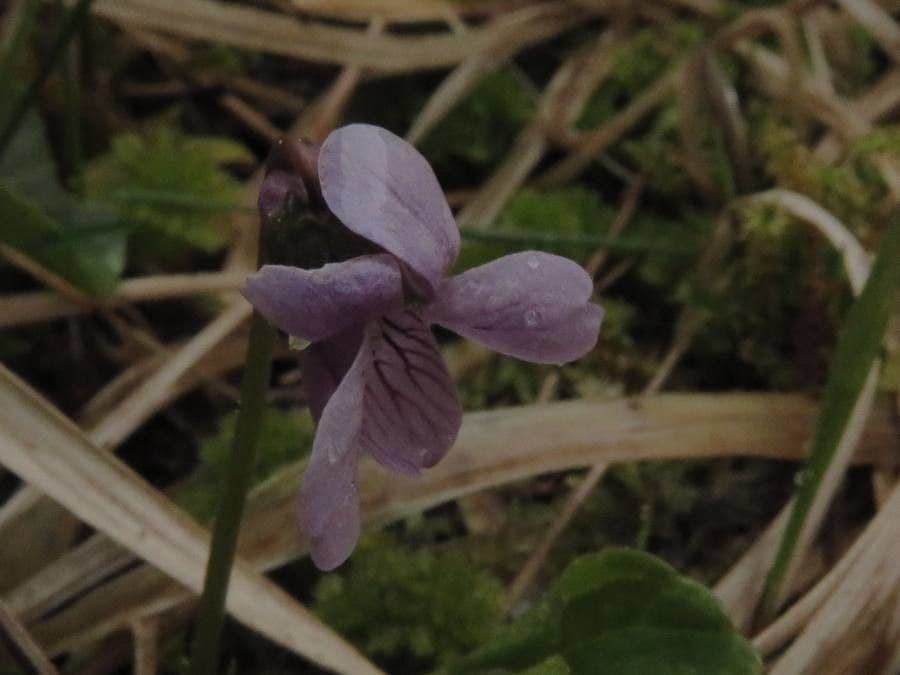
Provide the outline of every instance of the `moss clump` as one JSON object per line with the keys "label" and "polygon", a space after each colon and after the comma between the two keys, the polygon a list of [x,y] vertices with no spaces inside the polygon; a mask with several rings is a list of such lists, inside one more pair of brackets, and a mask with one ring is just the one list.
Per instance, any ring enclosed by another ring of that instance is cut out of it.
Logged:
{"label": "moss clump", "polygon": [[422,146],[424,152],[435,165],[440,167],[459,161],[478,167],[492,166],[498,162],[507,152],[520,128],[533,116],[536,97],[510,69],[504,69],[484,77],[468,96],[443,120],[428,134]]}
{"label": "moss clump", "polygon": [[399,546],[393,539],[383,535],[366,541],[356,550],[348,571],[327,575],[315,587],[315,611],[329,624],[392,672],[410,672],[445,664],[457,656],[468,652],[487,641],[502,622],[502,588],[495,578],[473,566],[464,556],[457,554],[442,554],[424,550],[412,552]]}
{"label": "moss clump", "polygon": [[[543,192],[531,189],[524,189],[517,193],[498,217],[493,231],[521,235],[519,242],[514,236],[504,240],[484,240],[472,238],[465,239],[457,266],[460,270],[486,263],[503,255],[528,248],[537,248],[574,257],[587,255],[593,247],[582,244],[572,243],[572,239],[587,235],[596,237],[605,235],[615,214],[614,209],[603,202],[599,193],[578,186]],[[539,241],[530,240],[529,236],[539,237]]]}
{"label": "moss clump", "polygon": [[[307,412],[301,414],[269,409],[264,416],[252,484],[258,484],[273,475],[280,468],[305,455],[311,445],[314,432],[313,422]],[[202,443],[199,450],[201,465],[197,478],[180,490],[176,499],[182,506],[201,521],[210,520],[215,514],[218,492],[224,477],[234,435],[237,413],[231,413],[221,418],[215,433]]]}
{"label": "moss clump", "polygon": [[[868,165],[866,152],[857,157],[851,156],[838,165],[828,164],[819,159],[808,145],[803,142],[798,133],[777,117],[769,114],[758,124],[756,135],[766,171],[779,186],[805,194],[831,212],[860,237],[866,239],[872,232],[871,227],[877,216],[877,210],[884,192],[884,186]],[[862,144],[862,151],[881,151],[893,146],[891,135],[868,137]]]}
{"label": "moss clump", "polygon": [[243,146],[227,138],[189,136],[162,121],[139,133],[126,133],[113,139],[109,151],[91,162],[84,174],[86,193],[94,200],[112,205],[121,213],[123,220],[133,225],[131,248],[133,255],[146,263],[166,262],[169,256],[192,248],[212,253],[226,244],[228,232],[222,228],[221,212],[234,208],[239,201],[240,183],[223,170],[223,164],[252,161],[252,157]]}
{"label": "moss clump", "polygon": [[704,38],[703,28],[699,25],[685,22],[677,22],[669,26],[646,28],[638,31],[619,47],[616,52],[612,75],[590,98],[578,123],[579,128],[590,129],[599,125],[619,110],[624,102],[631,100],[642,93],[644,89],[665,72],[679,57],[684,55]]}

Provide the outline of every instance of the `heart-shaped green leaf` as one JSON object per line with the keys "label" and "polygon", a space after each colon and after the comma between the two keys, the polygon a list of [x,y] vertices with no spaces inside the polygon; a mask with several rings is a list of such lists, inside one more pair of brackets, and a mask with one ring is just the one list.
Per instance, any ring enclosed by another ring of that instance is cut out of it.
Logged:
{"label": "heart-shaped green leaf", "polygon": [[621,549],[611,549],[601,553],[585,556],[571,563],[542,604],[527,613],[497,640],[458,664],[453,672],[458,675],[480,673],[518,673],[562,662],[572,675],[646,675],[757,675],[762,672],[761,662],[751,646],[735,631],[713,595],[703,586],[682,576],[663,562],[645,553]]}

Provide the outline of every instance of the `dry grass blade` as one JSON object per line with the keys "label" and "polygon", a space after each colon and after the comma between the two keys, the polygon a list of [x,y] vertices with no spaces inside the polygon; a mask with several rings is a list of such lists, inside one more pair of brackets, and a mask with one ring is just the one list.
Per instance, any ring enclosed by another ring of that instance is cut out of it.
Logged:
{"label": "dry grass blade", "polygon": [[411,144],[418,144],[436,124],[440,122],[478,83],[481,79],[501,66],[505,62],[502,57],[489,54],[479,54],[466,59],[449,74],[433,92],[410,126],[405,138]]}
{"label": "dry grass blade", "polygon": [[[737,625],[745,629],[749,628],[757,605],[764,589],[764,576],[771,566],[779,543],[783,535],[791,505],[788,503],[755,543],[716,585],[716,593]],[[748,200],[770,203],[785,209],[803,221],[813,225],[841,254],[852,291],[856,296],[862,291],[871,267],[871,260],[856,238],[841,222],[825,209],[806,196],[791,191],[778,189],[751,196]],[[878,364],[874,364],[853,415],[818,496],[804,532],[804,545],[808,544],[809,538],[823,516],[824,510],[834,493],[852,452],[854,438],[871,406],[877,382]],[[803,559],[802,554],[794,558],[796,566]]]}
{"label": "dry grass blade", "polygon": [[235,299],[220,315],[192,338],[158,370],[112,411],[90,432],[91,441],[102,448],[115,447],[152,415],[166,404],[177,390],[178,381],[205,355],[251,315],[251,307],[242,299]]}
{"label": "dry grass blade", "polygon": [[412,2],[405,0],[289,0],[291,4],[299,10],[310,14],[354,21],[367,21],[377,17],[393,23],[414,23],[432,21],[441,21],[456,16],[459,12],[472,11],[476,9],[467,4],[454,3],[447,0],[419,0]]}
{"label": "dry grass blade", "polygon": [[869,274],[871,266],[871,256],[865,251],[856,238],[841,221],[809,197],[796,192],[784,189],[774,189],[747,197],[748,201],[767,203],[777,206],[815,227],[826,240],[841,254],[846,272],[854,295],[859,295]]}
{"label": "dry grass blade", "polygon": [[[369,524],[383,524],[485,488],[541,474],[604,463],[694,457],[751,456],[799,460],[816,410],[813,402],[801,396],[736,394],[730,395],[664,394],[640,401],[622,400],[607,402],[575,401],[467,414],[457,445],[440,465],[417,479],[387,474],[369,462],[361,466],[360,487],[364,514]],[[126,630],[135,613],[159,613],[189,597],[154,570],[143,567],[112,580],[109,584],[75,598],[61,610],[31,626],[35,634],[51,655],[96,640],[116,630]],[[258,569],[272,569],[305,553],[305,544],[296,536],[295,493],[302,467],[294,465],[254,492],[242,532],[241,555]],[[888,405],[876,407],[857,452],[857,460],[889,463],[900,448],[900,436]]]}
{"label": "dry grass blade", "polygon": [[[852,109],[859,116],[871,123],[880,120],[900,106],[900,67],[895,67],[884,75],[880,79],[853,102]],[[815,149],[816,156],[826,162],[835,162],[839,157],[843,146],[837,134],[830,132],[818,143]]]}
{"label": "dry grass blade", "polygon": [[721,131],[725,148],[733,169],[735,182],[738,194],[749,191],[753,178],[753,160],[748,131],[736,89],[724,73],[718,60],[710,53],[706,53],[703,58],[701,74],[704,88],[714,120]]}
{"label": "dry grass blade", "polygon": [[[561,535],[578,512],[583,504],[600,482],[608,469],[608,463],[599,463],[592,466],[577,487],[568,494],[563,505],[538,545],[532,552],[509,587],[506,599],[506,611],[511,611],[523,596],[534,580]],[[609,229],[610,237],[616,239],[630,222],[637,208],[644,185],[643,179],[637,178],[626,188],[622,202],[614,220]],[[586,262],[585,269],[593,279],[605,261],[607,253],[606,249],[600,249]],[[554,372],[546,378],[538,401],[545,402],[551,399],[552,392],[558,385],[558,372]]]}
{"label": "dry grass blade", "polygon": [[[791,102],[813,117],[827,125],[846,141],[855,140],[871,132],[872,126],[869,120],[848,103],[808,78],[795,82],[791,81],[788,68],[784,61],[769,49],[744,43],[735,46],[735,50],[744,57],[755,73],[756,84],[760,90],[775,98],[782,98],[789,92]],[[872,159],[882,175],[895,203],[900,202],[900,168],[897,158],[883,152]]]}
{"label": "dry grass blade", "polygon": [[900,532],[900,488],[895,488],[890,498],[868,529],[877,531],[877,536],[867,537],[867,546],[854,557],[842,579],[831,591],[806,628],[771,669],[772,675],[793,675],[799,673],[815,673],[825,675],[840,675],[844,673],[889,673],[895,655],[897,632],[896,612],[900,585]]}
{"label": "dry grass blade", "polygon": [[682,73],[677,100],[680,136],[682,150],[680,164],[709,204],[721,203],[720,188],[713,175],[706,148],[712,126],[707,113],[710,109],[707,83],[704,79],[705,63],[706,55],[701,52],[686,60]]}
{"label": "dry grass blade", "polygon": [[40,493],[27,486],[20,489],[0,507],[0,541],[11,542],[28,542],[29,546],[3,546],[2,564],[3,572],[0,576],[0,592],[4,592],[30,576],[36,569],[55,559],[63,553],[76,541],[81,525],[58,506],[40,499]]}
{"label": "dry grass blade", "polygon": [[25,627],[6,606],[1,600],[0,603],[0,637],[9,642],[11,648],[39,675],[58,675],[58,671],[31,636]]}
{"label": "dry grass blade", "polygon": [[60,598],[66,599],[75,597],[125,569],[135,561],[133,555],[103,535],[95,535],[52,563],[46,566],[8,593],[4,599],[11,611],[17,614],[25,623],[31,623],[54,609]]}
{"label": "dry grass blade", "polygon": [[132,628],[134,643],[134,675],[156,675],[159,653],[159,621],[157,617],[137,618],[133,623]]}
{"label": "dry grass blade", "polygon": [[549,146],[548,136],[554,126],[566,128],[575,121],[595,88],[605,79],[612,69],[611,32],[598,37],[594,46],[586,52],[572,56],[559,67],[544,91],[534,120],[520,132],[512,149],[503,163],[482,186],[477,193],[457,216],[459,225],[478,228],[487,226],[494,220],[508,201],[521,186],[538,163]]}
{"label": "dry grass blade", "polygon": [[74,303],[84,305],[91,304],[91,297],[68,281],[46,267],[26,254],[13,247],[0,243],[0,256],[13,266],[30,275],[44,285],[54,290]]}
{"label": "dry grass blade", "polygon": [[[0,369],[0,460],[12,470],[58,501],[83,520],[194,591],[201,587],[208,548],[208,534],[192,520],[125,466],[90,442],[77,427],[42,400],[6,369]],[[240,561],[233,570],[227,607],[236,618],[276,642],[330,669],[345,673],[376,673],[380,672],[338,636],[324,626],[284,592]]]}
{"label": "dry grass blade", "polygon": [[538,177],[536,184],[541,187],[550,187],[564,184],[579,175],[599,155],[659,106],[672,94],[681,76],[683,65],[679,64],[673,67],[634,99],[622,110],[603,125],[595,130],[578,135],[571,143],[571,148],[566,156]]}
{"label": "dry grass blade", "polygon": [[251,7],[201,0],[95,0],[93,10],[96,14],[127,25],[179,35],[188,38],[217,42],[260,52],[319,62],[358,66],[381,71],[399,72],[431,69],[456,65],[475,53],[492,51],[510,40],[541,41],[546,35],[545,22],[555,17],[573,13],[571,6],[558,2],[548,2],[507,13],[495,20],[464,33],[425,34],[416,36],[372,35],[357,30],[316,23],[301,23],[288,16]]}
{"label": "dry grass blade", "polygon": [[761,606],[762,620],[772,620],[785,599],[792,573],[797,569],[805,547],[811,540],[822,518],[864,421],[873,398],[880,368],[880,353],[894,305],[894,299],[900,286],[900,220],[890,219],[879,242],[877,254],[865,285],[843,321],[843,327],[833,353],[806,465],[795,493],[794,504],[783,538],[768,578]]}
{"label": "dry grass blade", "polygon": [[820,22],[816,13],[811,13],[802,19],[803,36],[808,46],[813,79],[824,89],[834,93],[834,87],[827,52],[822,38]]}
{"label": "dry grass blade", "polygon": [[45,291],[30,292],[0,297],[0,328],[20,325],[74,316],[101,309],[109,309],[131,303],[189,297],[196,295],[237,290],[246,278],[246,274],[239,272],[212,272],[187,275],[166,275],[135,278],[123,281],[112,294],[101,299],[89,298],[86,302],[76,301],[56,293]]}
{"label": "dry grass blade", "polygon": [[[487,53],[478,53],[465,60],[450,73],[433,92],[411,125],[405,138],[411,143],[416,144],[422,140],[434,126],[448,114],[458,102],[476,86],[481,79],[501,66],[525,45],[521,36],[503,44],[497,49]],[[576,24],[578,18],[564,15],[545,22],[546,38],[550,38]]]}
{"label": "dry grass blade", "polygon": [[[754,645],[763,656],[770,656],[782,648],[800,632],[818,610],[832,595],[860,555],[867,551],[885,536],[886,529],[892,526],[889,522],[889,514],[883,507],[853,544],[842,556],[839,562],[806,593],[774,622],[754,637]],[[760,570],[763,575],[766,570]]]}
{"label": "dry grass blade", "polygon": [[872,35],[886,53],[896,61],[900,61],[900,29],[889,12],[880,5],[872,0],[836,0],[842,9],[864,27],[867,32]]}
{"label": "dry grass blade", "polygon": [[[881,367],[881,360],[876,360],[871,367],[851,413],[833,456],[824,475],[814,500],[809,508],[796,542],[795,551],[784,575],[783,594],[775,600],[779,606],[788,593],[810,546],[842,481],[850,462],[868,416],[874,403]],[[805,474],[800,474],[802,481]]]}
{"label": "dry grass blade", "polygon": [[[362,77],[364,69],[358,66],[345,66],[329,88],[304,112],[293,126],[292,134],[317,141],[323,141],[330,131],[337,126],[343,113]],[[380,35],[383,31],[385,24],[384,19],[377,18],[370,21],[366,35]]]}
{"label": "dry grass blade", "polygon": [[562,533],[577,513],[584,502],[597,486],[608,469],[608,465],[604,463],[594,464],[575,489],[568,495],[565,503],[544,535],[538,547],[533,550],[526,562],[510,585],[505,599],[507,613],[515,607],[533,582],[542,566]]}
{"label": "dry grass blade", "polygon": [[[169,358],[146,380],[113,408],[89,433],[91,443],[108,450],[118,445],[147,419],[183,391],[182,379],[200,360],[251,314],[250,306],[242,299],[232,300],[232,305]],[[0,508],[0,532],[7,536],[26,526],[23,515],[27,513],[30,520],[37,517],[40,521],[49,520],[63,526],[70,518],[55,505],[44,498],[35,486],[26,485],[10,500]],[[65,547],[65,541],[60,541],[60,545]]]}
{"label": "dry grass blade", "polygon": [[778,514],[753,544],[715,585],[714,592],[734,625],[743,633],[751,630],[756,608],[763,593],[767,573],[770,568],[788,519],[790,503],[778,512]]}

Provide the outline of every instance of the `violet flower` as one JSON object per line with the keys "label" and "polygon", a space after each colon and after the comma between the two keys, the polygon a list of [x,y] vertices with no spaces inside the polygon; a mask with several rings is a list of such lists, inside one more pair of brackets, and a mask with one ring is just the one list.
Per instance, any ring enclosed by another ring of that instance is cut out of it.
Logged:
{"label": "violet flower", "polygon": [[319,422],[311,457],[299,494],[301,526],[310,541],[312,558],[320,569],[333,569],[350,555],[360,531],[356,462],[365,452],[389,469],[412,475],[438,463],[457,438],[462,416],[456,390],[429,327],[435,323],[504,354],[539,363],[563,363],[583,356],[596,343],[603,310],[589,302],[594,285],[584,270],[572,261],[555,255],[531,251],[509,255],[451,278],[443,277],[459,252],[460,234],[434,172],[421,154],[402,139],[379,127],[355,123],[332,132],[321,147],[317,165],[322,196],[327,207],[350,230],[377,245],[384,252],[361,256],[310,270],[268,264],[250,278],[242,292],[262,315],[293,337],[310,343],[305,355],[304,384],[312,416]]}

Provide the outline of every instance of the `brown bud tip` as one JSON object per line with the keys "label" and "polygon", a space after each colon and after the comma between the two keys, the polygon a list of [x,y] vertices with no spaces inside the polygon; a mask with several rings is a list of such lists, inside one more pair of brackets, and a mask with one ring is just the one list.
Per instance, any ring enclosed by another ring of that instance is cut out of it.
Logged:
{"label": "brown bud tip", "polygon": [[268,159],[266,169],[267,174],[276,171],[280,171],[297,176],[301,179],[309,196],[313,198],[320,198],[321,194],[317,165],[321,144],[317,143],[312,143],[301,138],[289,138],[285,137],[278,140],[273,146]]}
{"label": "brown bud tip", "polygon": [[308,204],[308,194],[303,182],[299,176],[280,170],[276,170],[268,172],[260,187],[257,204],[262,224],[266,226],[274,225],[282,218],[291,212],[293,204]]}

